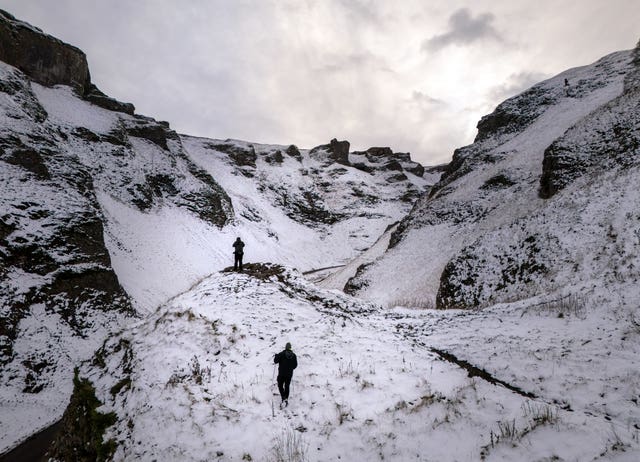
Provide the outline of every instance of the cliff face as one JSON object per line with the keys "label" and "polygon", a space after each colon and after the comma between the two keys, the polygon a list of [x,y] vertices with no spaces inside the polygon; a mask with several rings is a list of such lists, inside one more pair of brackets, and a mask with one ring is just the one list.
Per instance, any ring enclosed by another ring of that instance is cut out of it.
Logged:
{"label": "cliff face", "polygon": [[44,33],[38,29],[28,24],[18,20],[6,11],[0,10],[0,60],[19,69],[38,83],[48,86],[59,84],[71,86],[80,94],[85,94],[89,89],[91,84],[89,70],[85,54],[81,50]]}

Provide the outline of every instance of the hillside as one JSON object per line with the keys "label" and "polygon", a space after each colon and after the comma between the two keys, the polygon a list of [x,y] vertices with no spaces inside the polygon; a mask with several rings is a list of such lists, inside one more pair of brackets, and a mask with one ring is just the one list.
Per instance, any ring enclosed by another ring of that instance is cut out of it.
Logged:
{"label": "hillside", "polygon": [[[638,146],[637,89],[628,84],[638,70],[632,62],[632,52],[618,52],[601,59],[592,65],[566,71],[505,102],[478,123],[479,132],[474,144],[458,149],[439,183],[419,201],[390,237],[390,245],[380,258],[365,268],[347,286],[348,292],[385,304],[393,304],[396,299],[412,299],[441,308],[477,308],[500,302],[565,291],[579,291],[618,280],[633,281],[636,277],[638,220],[635,212],[639,199],[634,186],[637,170]],[[406,276],[389,281],[388,274],[402,264]]]}
{"label": "hillside", "polygon": [[232,241],[239,235],[247,242],[246,260],[285,263],[306,270],[343,264],[373,243],[386,226],[403,218],[415,201],[437,179],[403,153],[395,153],[387,148],[373,148],[365,152],[349,152],[349,142],[334,142],[309,150],[290,146],[268,146],[233,140],[211,140],[179,135],[165,122],[136,114],[133,105],[110,99],[93,85],[83,52],[0,10],[0,68],[0,174],[2,181],[0,228],[0,361],[1,451],[61,417],[72,390],[73,368],[90,357],[110,334],[156,310],[158,306],[232,262]]}
{"label": "hillside", "polygon": [[[639,148],[640,50],[616,52],[588,66],[570,69],[507,100],[479,122],[475,143],[457,150],[447,167],[424,168],[405,154],[381,146],[353,153],[348,142],[335,140],[314,148],[201,138],[176,133],[168,123],[137,114],[133,105],[109,98],[93,85],[83,52],[0,10],[0,205],[0,450],[4,452],[57,420],[62,429],[47,452],[51,460],[220,460],[241,461],[435,460],[630,461],[640,458],[640,326],[638,273],[640,237]],[[298,357],[289,407],[280,409],[272,357],[290,341]],[[232,243],[239,235],[245,242],[245,272],[230,271]]]}

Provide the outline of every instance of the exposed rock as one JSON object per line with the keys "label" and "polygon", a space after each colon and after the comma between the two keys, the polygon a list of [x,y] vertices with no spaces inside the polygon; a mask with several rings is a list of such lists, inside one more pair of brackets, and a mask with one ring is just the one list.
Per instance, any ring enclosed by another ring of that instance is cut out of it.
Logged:
{"label": "exposed rock", "polygon": [[83,94],[90,84],[90,78],[88,66],[85,54],[80,50],[44,33],[38,29],[17,19],[5,11],[0,10],[0,60],[12,65],[22,71],[37,82],[49,86],[60,84],[68,85],[76,89],[79,94]]}
{"label": "exposed rock", "polygon": [[493,176],[486,181],[481,187],[481,189],[499,189],[508,187],[512,186],[517,183],[510,179],[507,175],[503,174],[500,174]]}
{"label": "exposed rock", "polygon": [[[605,172],[615,168],[626,168],[640,164],[640,114],[637,109],[640,104],[640,86],[632,83],[640,79],[640,58],[634,58],[632,71],[626,76],[623,94],[610,103],[600,108],[569,130],[560,138],[556,140],[545,150],[540,181],[539,197],[548,199],[584,175],[598,171]],[[634,56],[640,56],[640,49],[636,48]],[[597,130],[588,129],[591,126],[596,126]]]}
{"label": "exposed rock", "polygon": [[[534,282],[537,277],[545,275],[548,271],[547,260],[549,256],[542,251],[539,244],[540,236],[530,235],[520,241],[513,242],[511,246],[501,249],[501,253],[488,254],[485,248],[475,244],[465,248],[447,263],[442,273],[436,299],[436,308],[440,309],[463,308],[476,308],[499,296],[502,290],[516,286],[524,287],[528,284]],[[508,240],[503,237],[503,242]]]}
{"label": "exposed rock", "polygon": [[353,154],[360,154],[364,155],[369,161],[375,163],[384,161],[389,159],[393,157],[393,151],[388,147],[371,147],[367,151],[361,152],[357,151]]}
{"label": "exposed rock", "polygon": [[162,125],[154,122],[149,122],[145,120],[139,120],[136,124],[126,126],[126,131],[129,135],[146,139],[152,142],[165,150],[168,150],[167,140],[168,138],[168,130]]}
{"label": "exposed rock", "polygon": [[281,164],[284,160],[284,158],[282,154],[282,151],[278,150],[275,151],[271,153],[268,153],[265,157],[265,161],[270,164]]}
{"label": "exposed rock", "polygon": [[79,377],[77,368],[74,373],[73,386],[73,392],[68,406],[63,416],[61,423],[62,429],[55,439],[46,457],[58,460],[72,460],[81,462],[96,461],[104,461],[110,459],[117,446],[115,439],[111,439],[105,442],[103,438],[105,429],[116,422],[116,415],[112,412],[104,414],[97,409],[103,405],[96,396],[94,387],[88,379]]}
{"label": "exposed rock", "polygon": [[250,167],[255,170],[257,157],[255,149],[252,145],[246,145],[233,143],[230,139],[220,144],[212,141],[206,143],[206,147],[223,153],[227,154],[232,161],[239,167]]}
{"label": "exposed rock", "polygon": [[334,162],[345,165],[350,165],[349,160],[349,150],[350,144],[347,140],[339,141],[335,138],[330,141],[330,144],[317,146],[310,150],[311,156],[316,155],[321,152],[325,152],[328,154],[327,158],[330,162]]}
{"label": "exposed rock", "polygon": [[386,181],[390,183],[394,183],[406,181],[408,180],[407,176],[402,172],[397,174],[391,175],[386,178]]}
{"label": "exposed rock", "polygon": [[363,275],[368,267],[374,263],[365,263],[360,265],[359,265],[354,276],[348,280],[343,289],[346,294],[352,295],[356,295],[358,291],[368,286],[369,282],[363,277]]}
{"label": "exposed rock", "polygon": [[33,149],[16,149],[11,154],[0,157],[1,159],[8,163],[19,166],[32,173],[39,179],[43,180],[50,179],[50,174],[39,152]]}
{"label": "exposed rock", "polygon": [[514,134],[521,131],[545,111],[545,107],[556,103],[559,95],[555,92],[543,85],[539,84],[532,87],[519,95],[509,99],[502,103],[490,114],[482,117],[477,126],[478,132],[474,142],[478,142],[497,135]]}
{"label": "exposed rock", "polygon": [[424,175],[425,171],[425,167],[420,164],[416,162],[403,162],[402,166],[404,170],[405,170],[417,176],[421,177]]}
{"label": "exposed rock", "polygon": [[135,106],[131,103],[126,103],[118,101],[115,99],[108,96],[98,89],[95,85],[91,84],[85,94],[84,97],[87,101],[104,108],[112,111],[121,112],[133,115],[135,111]]}
{"label": "exposed rock", "polygon": [[301,161],[302,157],[300,152],[298,148],[294,145],[290,145],[285,151],[287,155],[294,158],[299,161]]}

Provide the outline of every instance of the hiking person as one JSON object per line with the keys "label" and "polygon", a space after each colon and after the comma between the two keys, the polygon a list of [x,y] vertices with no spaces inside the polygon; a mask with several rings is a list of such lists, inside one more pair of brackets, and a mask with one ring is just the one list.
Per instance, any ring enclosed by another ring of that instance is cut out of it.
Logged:
{"label": "hiking person", "polygon": [[236,241],[233,243],[234,251],[234,271],[238,270],[242,271],[243,249],[245,245],[241,238],[237,237]]}
{"label": "hiking person", "polygon": [[278,370],[277,383],[281,398],[282,398],[281,407],[288,405],[288,400],[290,388],[290,384],[294,370],[297,366],[297,358],[291,347],[291,343],[287,342],[284,350],[274,356],[274,364],[278,364],[279,366]]}

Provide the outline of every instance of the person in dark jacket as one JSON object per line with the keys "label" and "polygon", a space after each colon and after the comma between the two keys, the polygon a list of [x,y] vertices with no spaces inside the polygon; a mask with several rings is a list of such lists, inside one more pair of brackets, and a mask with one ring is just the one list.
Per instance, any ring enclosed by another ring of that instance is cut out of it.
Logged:
{"label": "person in dark jacket", "polygon": [[243,241],[238,236],[236,240],[233,244],[234,250],[234,271],[237,270],[242,271],[243,249],[245,245]]}
{"label": "person in dark jacket", "polygon": [[274,363],[279,365],[277,380],[278,387],[282,400],[281,407],[288,405],[288,400],[290,388],[290,384],[294,370],[297,366],[297,358],[291,347],[291,343],[286,343],[285,350],[279,353],[274,356]]}

